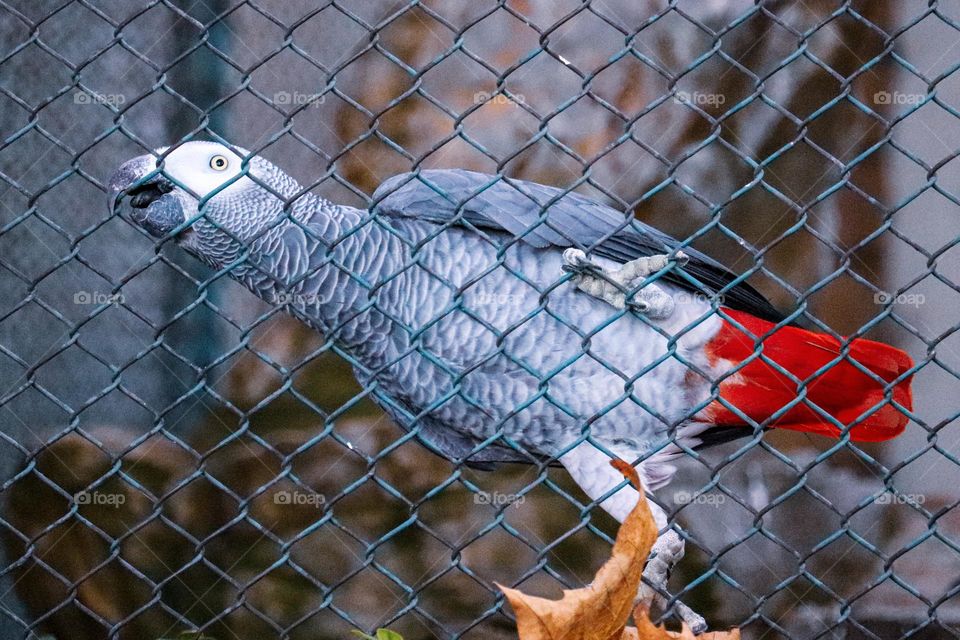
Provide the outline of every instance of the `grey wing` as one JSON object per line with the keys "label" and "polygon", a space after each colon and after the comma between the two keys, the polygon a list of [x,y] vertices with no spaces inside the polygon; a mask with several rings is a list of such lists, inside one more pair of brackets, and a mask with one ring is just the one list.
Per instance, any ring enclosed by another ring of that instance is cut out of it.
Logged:
{"label": "grey wing", "polygon": [[[456,224],[475,227],[480,230],[504,231],[536,247],[578,247],[592,254],[622,263],[644,256],[669,253],[680,246],[677,240],[633,218],[579,194],[534,183],[461,170],[424,170],[417,173],[400,174],[384,182],[373,195],[376,210],[387,216],[415,218],[440,224]],[[692,279],[673,270],[663,277],[681,288],[696,292],[722,293],[725,305],[777,323],[784,317],[766,298],[716,261],[694,249],[682,247],[691,260],[681,269]]]}

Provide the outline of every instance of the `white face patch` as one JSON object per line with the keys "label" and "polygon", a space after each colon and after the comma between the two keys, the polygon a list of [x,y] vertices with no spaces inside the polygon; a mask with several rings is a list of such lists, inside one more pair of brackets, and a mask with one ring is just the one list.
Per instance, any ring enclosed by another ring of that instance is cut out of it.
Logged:
{"label": "white face patch", "polygon": [[[166,155],[162,163],[162,170],[164,174],[186,188],[199,198],[207,198],[210,194],[233,193],[255,186],[254,182],[245,176],[239,177],[243,169],[243,158],[221,144],[213,142],[193,141],[179,146]],[[158,154],[162,154],[167,148],[158,149]]]}

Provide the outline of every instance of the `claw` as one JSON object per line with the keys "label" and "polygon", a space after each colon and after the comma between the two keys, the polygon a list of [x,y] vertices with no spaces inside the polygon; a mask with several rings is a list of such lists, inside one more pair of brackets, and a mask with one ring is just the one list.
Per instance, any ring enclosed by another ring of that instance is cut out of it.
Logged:
{"label": "claw", "polygon": [[648,611],[652,610],[652,605],[656,604],[665,612],[672,608],[674,613],[682,622],[688,626],[695,635],[699,635],[707,630],[707,624],[704,618],[684,603],[678,600],[672,600],[671,606],[671,599],[661,594],[659,590],[646,584],[641,584],[636,603]]}
{"label": "claw", "polygon": [[666,254],[642,257],[626,263],[616,270],[608,271],[589,260],[583,251],[575,248],[567,248],[563,254],[563,271],[575,274],[575,280],[578,289],[608,303],[618,309],[628,308],[651,318],[658,319],[669,317],[675,309],[675,300],[655,283],[650,283],[628,298],[634,282],[640,280],[669,266],[672,262],[683,266],[690,259],[683,251],[677,251],[672,258]]}
{"label": "claw", "polygon": [[636,602],[648,611],[652,610],[652,604],[656,604],[665,612],[672,608],[676,616],[686,625],[690,628],[694,635],[699,635],[707,630],[707,624],[704,618],[684,603],[678,600],[672,600],[661,594],[659,590],[642,583]]}
{"label": "claw", "polygon": [[638,591],[637,601],[650,611],[654,602],[666,612],[671,608],[677,617],[690,628],[695,635],[705,632],[707,628],[705,619],[679,600],[673,600],[665,596],[669,571],[684,556],[684,543],[682,538],[673,531],[667,531],[658,538],[650,555],[643,573],[644,580]]}
{"label": "claw", "polygon": [[561,269],[565,272],[580,274],[586,273],[595,274],[599,274],[603,273],[603,269],[588,259],[584,251],[573,248],[567,248],[562,255],[563,262]]}

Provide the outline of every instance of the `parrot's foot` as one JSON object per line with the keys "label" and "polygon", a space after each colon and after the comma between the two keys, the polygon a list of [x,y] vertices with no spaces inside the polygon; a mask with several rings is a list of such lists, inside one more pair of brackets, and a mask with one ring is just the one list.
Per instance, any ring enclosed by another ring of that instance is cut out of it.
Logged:
{"label": "parrot's foot", "polygon": [[[684,541],[674,530],[669,530],[659,536],[652,550],[643,573],[644,579],[639,588],[637,599],[639,604],[649,611],[655,603],[666,611],[671,605],[669,599],[662,594],[666,592],[670,569],[684,556]],[[691,630],[694,634],[701,634],[708,628],[705,619],[679,600],[675,600],[672,604],[673,611]]]}
{"label": "parrot's foot", "polygon": [[675,300],[655,283],[648,284],[644,288],[629,295],[637,282],[667,267],[673,262],[685,263],[689,257],[681,251],[677,251],[673,257],[665,254],[639,258],[626,263],[616,270],[606,270],[588,259],[583,251],[575,248],[567,248],[563,254],[563,270],[575,274],[575,281],[578,289],[608,303],[618,309],[630,308],[651,318],[658,319],[669,317],[675,309]]}
{"label": "parrot's foot", "polygon": [[[589,441],[584,441],[571,448],[560,457],[560,461],[574,480],[592,500],[598,501],[600,506],[622,524],[627,519],[644,496],[630,484],[623,484],[623,475],[609,464],[610,455]],[[666,590],[670,570],[684,556],[684,540],[677,531],[669,527],[666,513],[654,500],[646,499],[656,526],[661,533],[651,549],[643,574],[644,580],[638,589],[637,601],[649,611],[654,603],[665,612],[671,610],[695,632],[700,634],[707,628],[703,618],[679,601],[670,598]],[[638,458],[640,453],[623,454],[622,459]],[[642,465],[638,470],[643,478],[647,475]]]}

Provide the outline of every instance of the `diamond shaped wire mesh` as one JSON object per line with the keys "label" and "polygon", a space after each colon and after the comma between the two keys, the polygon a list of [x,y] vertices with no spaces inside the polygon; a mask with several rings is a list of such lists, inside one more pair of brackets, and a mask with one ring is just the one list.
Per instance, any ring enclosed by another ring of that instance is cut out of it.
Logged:
{"label": "diamond shaped wire mesh", "polygon": [[[906,349],[916,360],[915,409],[905,436],[880,446],[774,432],[687,455],[674,482],[657,495],[688,543],[669,587],[717,627],[740,626],[748,638],[956,637],[958,620],[957,417],[960,411],[957,310],[960,116],[960,2],[679,0],[441,1],[147,0],[0,0],[0,375],[3,567],[0,584],[0,638],[164,638],[192,629],[219,638],[342,638],[353,629],[393,628],[410,638],[510,638],[516,630],[495,582],[546,595],[587,583],[607,553],[616,525],[559,470],[543,464],[499,466],[492,474],[434,456],[386,418],[375,402],[377,389],[356,384],[349,354],[233,283],[228,271],[212,272],[167,241],[156,242],[108,208],[105,181],[122,160],[191,139],[221,140],[253,150],[333,202],[372,210],[371,192],[386,178],[410,170],[458,167],[564,187],[626,211],[719,259],[803,323],[829,334],[882,340]],[[627,387],[647,371],[628,372]]]}

